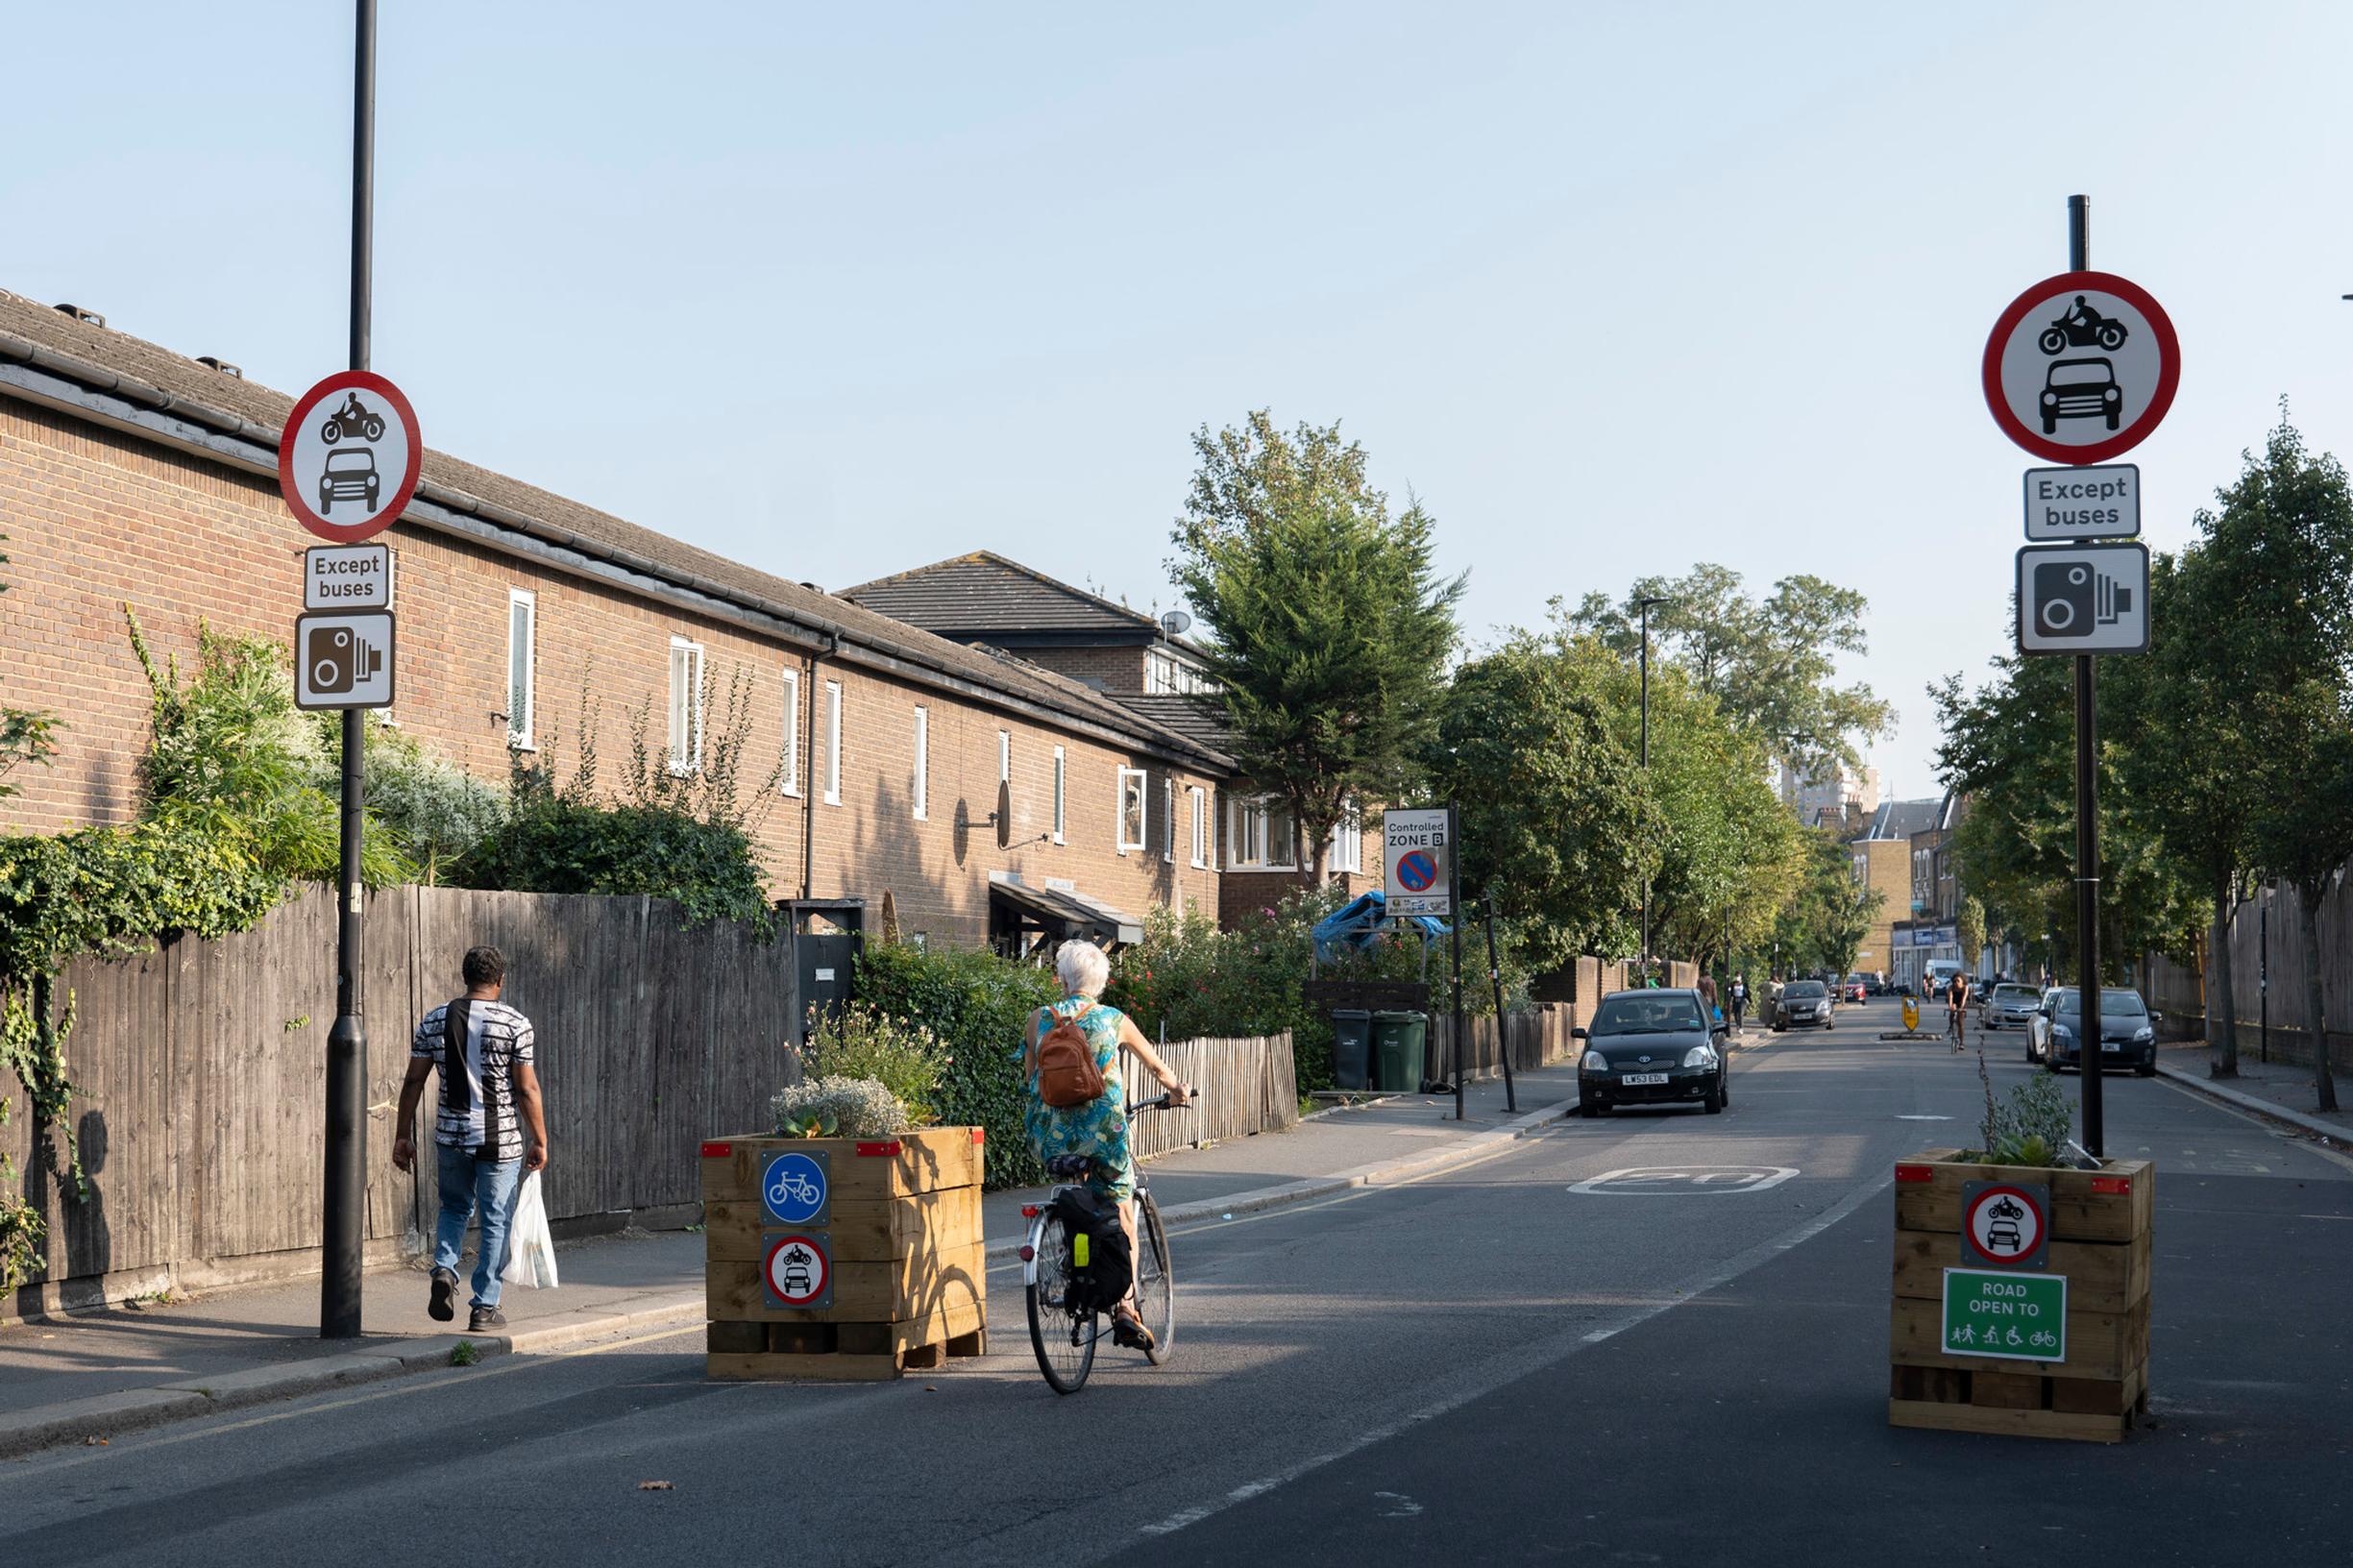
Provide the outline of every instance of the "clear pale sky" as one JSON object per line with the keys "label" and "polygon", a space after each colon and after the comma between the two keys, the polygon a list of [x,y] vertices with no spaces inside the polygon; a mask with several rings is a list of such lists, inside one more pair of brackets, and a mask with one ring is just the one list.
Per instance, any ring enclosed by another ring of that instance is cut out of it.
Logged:
{"label": "clear pale sky", "polygon": [[[1439,519],[1446,565],[1469,570],[1473,638],[1542,617],[1546,600],[1715,559],[1763,585],[1802,570],[1865,590],[1873,603],[1864,677],[1900,705],[1901,728],[1874,750],[1897,794],[1931,793],[1929,681],[2003,647],[2023,466],[1983,410],[1977,355],[2000,306],[2065,262],[2065,196],[2093,196],[2092,263],[2149,287],[2178,326],[2186,365],[2169,421],[2140,449],[2151,543],[2170,549],[2288,399],[2315,447],[2353,448],[2353,234],[2344,160],[2353,9],[2335,5],[1370,6],[466,5],[386,2],[380,26],[375,365],[410,392],[431,444],[791,577],[837,587],[982,546],[1157,605],[1196,428],[1270,404],[1282,421],[1343,419],[1393,493],[1415,489]],[[103,310],[111,325],[295,392],[344,362],[351,7],[305,3],[75,7],[15,29],[0,120],[0,287]]]}

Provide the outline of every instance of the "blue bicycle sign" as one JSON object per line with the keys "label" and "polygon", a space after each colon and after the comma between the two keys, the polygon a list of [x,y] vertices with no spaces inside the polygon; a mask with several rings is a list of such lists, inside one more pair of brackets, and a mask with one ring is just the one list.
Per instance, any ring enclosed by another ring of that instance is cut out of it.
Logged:
{"label": "blue bicycle sign", "polygon": [[764,1165],[762,1180],[763,1204],[769,1216],[779,1223],[806,1224],[821,1216],[828,1204],[827,1169],[819,1158],[794,1150],[773,1155]]}

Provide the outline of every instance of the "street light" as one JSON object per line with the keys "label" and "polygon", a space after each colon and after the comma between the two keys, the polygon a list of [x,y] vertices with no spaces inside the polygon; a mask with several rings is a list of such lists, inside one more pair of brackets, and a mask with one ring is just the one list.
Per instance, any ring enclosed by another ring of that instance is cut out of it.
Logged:
{"label": "street light", "polygon": [[[1650,613],[1653,607],[1674,602],[1672,596],[1643,596],[1638,599],[1641,626],[1639,662],[1640,674],[1640,764],[1646,774],[1649,765],[1648,664]],[[1647,983],[1651,974],[1651,879],[1646,871],[1643,899],[1641,953],[1643,976]]]}

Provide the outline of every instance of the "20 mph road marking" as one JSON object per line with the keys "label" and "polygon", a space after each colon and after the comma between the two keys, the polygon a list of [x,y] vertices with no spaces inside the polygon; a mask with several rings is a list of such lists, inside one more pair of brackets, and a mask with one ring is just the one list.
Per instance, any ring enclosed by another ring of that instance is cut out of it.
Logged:
{"label": "20 mph road marking", "polygon": [[1796,1167],[1765,1166],[1689,1166],[1685,1167],[1630,1167],[1610,1171],[1568,1188],[1569,1193],[1588,1195],[1663,1195],[1679,1193],[1757,1192],[1777,1186],[1800,1173]]}

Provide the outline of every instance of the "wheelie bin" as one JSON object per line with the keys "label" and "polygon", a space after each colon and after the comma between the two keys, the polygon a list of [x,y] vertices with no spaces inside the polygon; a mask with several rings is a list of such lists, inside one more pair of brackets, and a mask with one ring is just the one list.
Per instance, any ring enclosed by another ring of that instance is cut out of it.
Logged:
{"label": "wheelie bin", "polygon": [[1371,1013],[1361,1009],[1337,1009],[1332,1015],[1335,1030],[1334,1065],[1336,1087],[1342,1090],[1365,1090],[1371,1087]]}
{"label": "wheelie bin", "polygon": [[1376,1089],[1388,1092],[1417,1091],[1427,1077],[1424,1068],[1427,1018],[1423,1013],[1409,1011],[1379,1011],[1372,1015]]}

